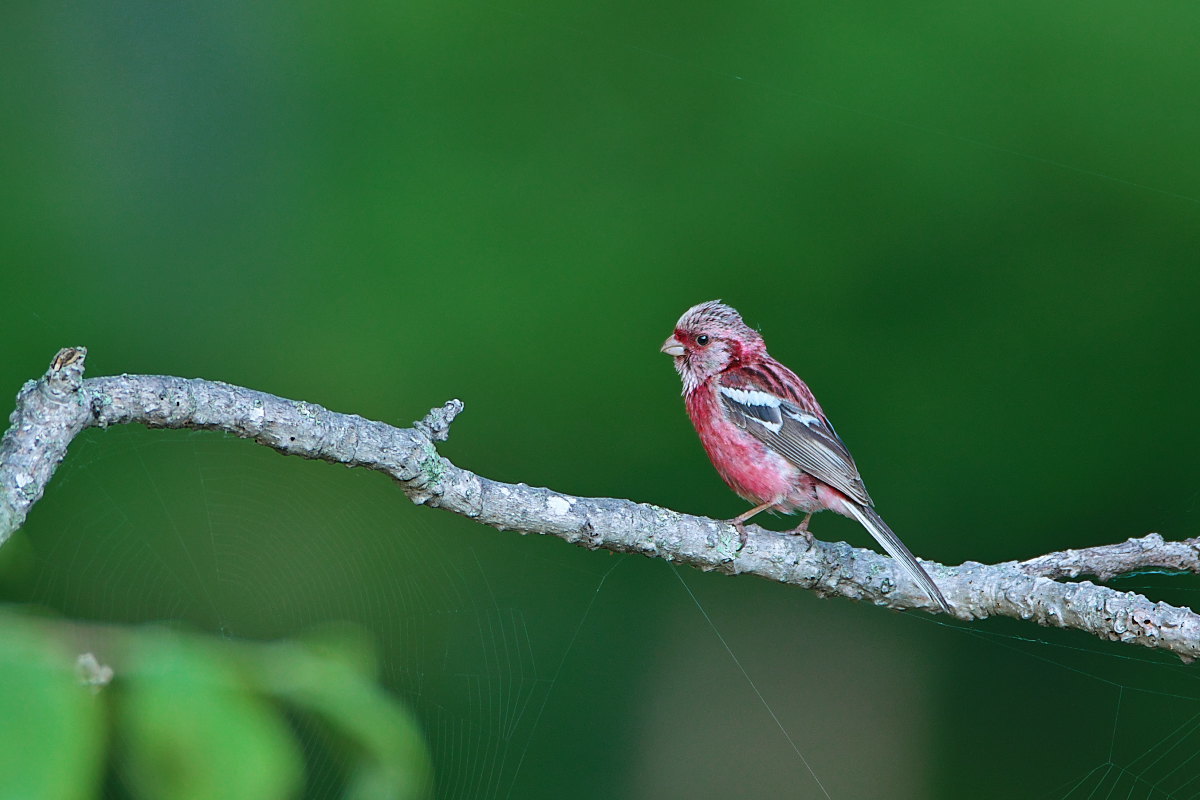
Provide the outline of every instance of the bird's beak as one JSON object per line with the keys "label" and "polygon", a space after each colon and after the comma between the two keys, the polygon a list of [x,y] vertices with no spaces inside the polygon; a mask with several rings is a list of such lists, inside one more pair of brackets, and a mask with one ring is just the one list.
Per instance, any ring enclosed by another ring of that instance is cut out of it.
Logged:
{"label": "bird's beak", "polygon": [[683,355],[685,351],[684,347],[674,336],[670,336],[663,344],[660,351],[674,357],[679,357]]}

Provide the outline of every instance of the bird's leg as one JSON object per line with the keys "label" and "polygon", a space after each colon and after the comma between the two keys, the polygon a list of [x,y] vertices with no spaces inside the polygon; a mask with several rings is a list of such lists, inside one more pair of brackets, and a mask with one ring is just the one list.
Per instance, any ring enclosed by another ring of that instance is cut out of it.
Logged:
{"label": "bird's leg", "polygon": [[808,529],[808,525],[813,515],[812,513],[807,513],[799,525],[785,533],[802,536],[808,547],[812,547],[814,540],[813,534]]}
{"label": "bird's leg", "polygon": [[733,526],[738,533],[740,544],[738,550],[742,549],[747,543],[747,534],[744,528],[744,523],[757,514],[773,506],[774,502],[766,502],[749,510],[734,518],[727,521],[727,523]]}

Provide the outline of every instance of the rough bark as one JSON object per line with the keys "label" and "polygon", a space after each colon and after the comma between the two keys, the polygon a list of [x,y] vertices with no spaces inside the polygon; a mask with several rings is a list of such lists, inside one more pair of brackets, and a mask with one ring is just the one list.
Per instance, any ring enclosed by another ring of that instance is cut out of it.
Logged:
{"label": "rough bark", "polygon": [[[843,596],[892,608],[937,611],[937,607],[885,556],[841,543],[815,542],[808,548],[802,539],[748,526],[749,542],[739,550],[739,534],[726,523],[623,499],[575,497],[544,488],[494,481],[458,467],[439,455],[435,443],[444,440],[463,403],[453,399],[407,429],[216,381],[159,376],[129,375],[84,379],[85,348],[65,348],[55,358],[45,376],[22,387],[8,429],[0,443],[0,544],[20,527],[66,453],[70,441],[84,428],[137,422],[148,427],[219,430],[258,442],[285,454],[367,468],[390,474],[415,503],[446,509],[499,529],[555,536],[587,548],[637,553],[724,574],[750,574],[831,596]],[[997,615],[1029,620],[1047,626],[1074,628],[1107,639],[1169,650],[1190,661],[1200,654],[1200,614],[1094,583],[1058,580],[1087,574],[1103,579],[1144,568],[1200,572],[1200,538],[1170,543],[1153,534],[1117,544],[1053,553],[1023,562],[947,566],[927,561],[924,565],[954,607],[954,615],[963,621]]]}

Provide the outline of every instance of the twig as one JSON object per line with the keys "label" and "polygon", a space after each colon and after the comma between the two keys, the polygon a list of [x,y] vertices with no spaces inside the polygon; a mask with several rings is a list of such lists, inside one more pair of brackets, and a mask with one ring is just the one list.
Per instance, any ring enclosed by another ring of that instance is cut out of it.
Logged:
{"label": "twig", "polygon": [[1200,573],[1200,537],[1169,543],[1159,533],[1151,533],[1143,537],[1132,538],[1120,543],[1051,553],[1019,563],[1021,570],[1030,575],[1039,575],[1056,579],[1092,575],[1103,581],[1124,574],[1141,570],[1154,569]]}

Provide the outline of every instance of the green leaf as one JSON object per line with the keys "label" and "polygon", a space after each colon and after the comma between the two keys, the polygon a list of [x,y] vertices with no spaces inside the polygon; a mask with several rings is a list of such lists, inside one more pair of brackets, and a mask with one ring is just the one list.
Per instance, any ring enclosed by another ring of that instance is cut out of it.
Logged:
{"label": "green leaf", "polygon": [[127,778],[137,796],[155,800],[269,800],[294,796],[302,782],[303,768],[288,727],[274,708],[253,695],[224,651],[165,631],[140,636],[130,656],[131,672],[124,678],[117,715]]}
{"label": "green leaf", "polygon": [[103,745],[102,708],[97,697],[77,679],[75,667],[76,656],[65,649],[35,622],[4,615],[0,617],[0,729],[5,746],[0,747],[0,797],[28,800],[73,800],[94,797],[99,781]]}
{"label": "green leaf", "polygon": [[428,796],[431,788],[431,761],[421,730],[409,711],[373,683],[373,675],[364,666],[370,661],[363,656],[360,639],[350,638],[348,653],[339,654],[334,638],[322,638],[319,651],[297,644],[278,644],[259,652],[262,663],[253,673],[265,681],[260,691],[272,694],[315,717],[334,734],[347,756],[347,784],[344,797],[348,800],[419,800]]}

